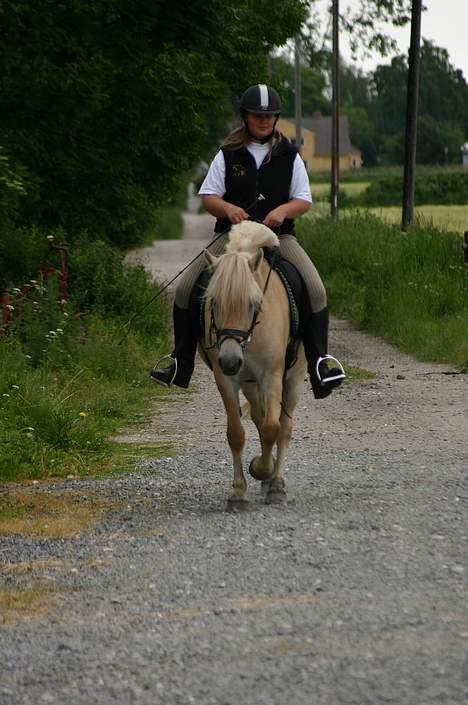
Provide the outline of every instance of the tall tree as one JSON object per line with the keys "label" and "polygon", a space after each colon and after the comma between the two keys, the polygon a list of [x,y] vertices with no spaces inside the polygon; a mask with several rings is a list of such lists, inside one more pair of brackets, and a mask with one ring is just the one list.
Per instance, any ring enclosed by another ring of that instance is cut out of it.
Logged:
{"label": "tall tree", "polygon": [[92,233],[108,233],[117,241],[130,244],[141,230],[150,226],[154,208],[173,194],[181,174],[190,168],[204,147],[207,128],[218,129],[212,117],[249,83],[265,78],[267,53],[297,32],[305,16],[306,0],[283,0],[282,4],[259,0],[254,4],[247,0],[193,0],[189,3],[168,3],[159,0],[71,0],[63,4],[50,0],[4,0],[0,9],[3,31],[0,35],[0,92],[3,101],[0,116],[0,143],[13,168],[24,167],[34,188],[29,188],[19,215],[20,220],[52,228],[61,225],[73,234],[85,227]]}

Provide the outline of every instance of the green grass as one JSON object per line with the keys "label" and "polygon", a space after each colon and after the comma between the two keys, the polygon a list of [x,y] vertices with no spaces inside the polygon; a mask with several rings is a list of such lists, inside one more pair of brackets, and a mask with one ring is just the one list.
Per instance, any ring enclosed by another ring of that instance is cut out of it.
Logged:
{"label": "green grass", "polygon": [[449,363],[461,369],[468,369],[468,319],[466,315],[467,285],[459,237],[456,233],[442,232],[434,227],[415,227],[404,233],[398,228],[385,223],[374,215],[348,214],[335,223],[328,218],[302,219],[299,229],[299,238],[317,266],[326,285],[331,308],[337,316],[350,319],[360,327],[383,337],[419,359]]}
{"label": "green grass", "polygon": [[[422,228],[438,228],[444,231],[450,231],[462,233],[468,230],[468,205],[424,205],[415,208],[415,222]],[[402,211],[400,207],[387,207],[383,208],[372,208],[368,211],[378,216],[383,220],[389,223],[398,225],[401,223]]]}
{"label": "green grass", "polygon": [[[122,446],[110,440],[121,426],[140,421],[138,414],[146,410],[159,391],[148,380],[148,371],[160,353],[166,350],[169,313],[168,301],[163,297],[153,300],[157,287],[140,267],[125,266],[122,262],[123,254],[112,251],[102,243],[88,243],[74,250],[73,295],[63,308],[57,304],[57,284],[52,278],[46,288],[38,285],[22,303],[16,305],[7,334],[0,337],[0,481],[15,481],[36,478],[75,476],[105,472],[121,465],[124,457]],[[131,327],[124,325],[138,311]]]}
{"label": "green grass", "polygon": [[[135,334],[130,334],[120,346],[123,330],[96,319],[74,341],[75,348],[71,356],[65,348],[58,345],[39,366],[34,367],[16,340],[4,340],[0,346],[0,480],[7,481],[49,477],[79,476],[113,471],[132,461],[128,448],[109,440],[124,425],[141,422],[140,415],[160,392],[148,383],[148,371],[162,347],[165,338],[155,339],[154,346],[142,343]],[[168,448],[163,444],[160,451],[168,455]],[[145,453],[144,449],[138,449],[138,454]]]}

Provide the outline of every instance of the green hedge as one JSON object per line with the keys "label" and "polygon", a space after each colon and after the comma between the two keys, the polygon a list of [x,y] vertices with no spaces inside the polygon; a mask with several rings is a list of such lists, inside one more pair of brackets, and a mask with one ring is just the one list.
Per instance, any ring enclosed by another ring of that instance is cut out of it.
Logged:
{"label": "green hedge", "polygon": [[[418,176],[415,183],[415,205],[431,204],[456,205],[463,205],[468,204],[468,173],[436,173],[438,174]],[[400,205],[402,201],[403,187],[403,179],[398,176],[389,176],[370,183],[365,192],[356,199],[350,199],[343,205],[362,205],[371,207]]]}

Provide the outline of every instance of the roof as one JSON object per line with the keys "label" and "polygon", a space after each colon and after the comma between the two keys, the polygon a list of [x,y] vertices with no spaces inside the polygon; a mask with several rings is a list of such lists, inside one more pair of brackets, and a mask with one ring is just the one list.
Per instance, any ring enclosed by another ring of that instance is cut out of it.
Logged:
{"label": "roof", "polygon": [[[331,152],[332,117],[321,116],[320,117],[306,118],[302,118],[302,126],[315,133],[315,156],[329,156]],[[339,149],[340,155],[344,155],[352,153],[360,154],[360,150],[353,146],[349,137],[349,125],[347,116],[340,116],[339,121],[340,134],[339,141],[340,139]]]}

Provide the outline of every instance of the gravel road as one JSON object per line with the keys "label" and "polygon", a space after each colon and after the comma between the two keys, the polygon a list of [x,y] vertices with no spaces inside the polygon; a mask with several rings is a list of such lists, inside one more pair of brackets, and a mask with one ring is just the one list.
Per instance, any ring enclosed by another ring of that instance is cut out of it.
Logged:
{"label": "gravel road", "polygon": [[[192,391],[159,397],[143,428],[122,435],[123,441],[169,440],[180,448],[176,457],[144,460],[137,472],[104,480],[87,480],[36,486],[36,492],[86,491],[118,503],[92,531],[69,539],[35,539],[17,535],[1,539],[0,573],[4,586],[21,587],[38,580],[50,585],[51,605],[49,611],[0,625],[0,705],[130,705],[380,705],[461,705],[468,701],[468,686],[464,678],[468,641],[465,582],[468,489],[466,485],[466,378],[445,366],[418,363],[379,340],[352,330],[345,321],[332,321],[331,348],[343,361],[376,374],[372,379],[346,384],[326,400],[316,402],[305,385],[287,462],[288,501],[284,507],[264,505],[257,485],[251,480],[249,510],[238,514],[226,513],[225,504],[231,481],[230,459],[224,435],[224,412],[208,371],[198,362]],[[179,242],[160,242],[138,255],[155,272],[177,270],[206,243],[209,233]],[[252,424],[248,422],[248,458],[256,447]],[[207,228],[193,213],[188,221]],[[28,571],[14,569],[29,564]]]}

